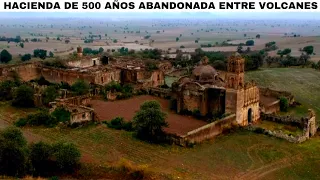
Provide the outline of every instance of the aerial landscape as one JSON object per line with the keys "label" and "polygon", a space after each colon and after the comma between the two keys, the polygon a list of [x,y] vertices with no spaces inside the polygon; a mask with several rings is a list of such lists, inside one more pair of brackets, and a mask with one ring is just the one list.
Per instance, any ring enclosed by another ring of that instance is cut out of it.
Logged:
{"label": "aerial landscape", "polygon": [[126,179],[131,180],[150,179],[244,179],[320,179],[320,134],[318,130],[320,113],[320,19],[316,13],[288,13],[269,14],[255,13],[96,13],[0,13],[0,179]]}

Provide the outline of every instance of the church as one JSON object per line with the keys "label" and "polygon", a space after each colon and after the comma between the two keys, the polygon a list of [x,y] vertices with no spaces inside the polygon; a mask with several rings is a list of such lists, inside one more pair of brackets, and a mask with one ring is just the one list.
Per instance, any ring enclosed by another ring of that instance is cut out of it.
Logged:
{"label": "church", "polygon": [[237,53],[229,57],[227,67],[227,72],[223,75],[219,74],[213,67],[208,64],[208,58],[204,57],[198,66],[194,68],[191,76],[185,76],[180,78],[172,84],[172,98],[175,102],[174,105],[177,113],[192,112],[199,112],[202,117],[211,117],[220,116],[224,114],[235,114],[237,124],[241,126],[245,126],[253,122],[255,122],[260,119],[259,100],[259,89],[254,82],[246,83],[244,81],[244,70],[245,60]]}

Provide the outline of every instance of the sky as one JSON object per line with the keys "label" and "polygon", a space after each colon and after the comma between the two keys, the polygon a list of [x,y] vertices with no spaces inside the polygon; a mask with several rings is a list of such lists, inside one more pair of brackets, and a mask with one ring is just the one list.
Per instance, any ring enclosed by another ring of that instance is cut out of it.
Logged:
{"label": "sky", "polygon": [[44,18],[42,17],[49,18],[64,18],[68,17],[73,18],[77,17],[82,18],[87,18],[85,17],[94,18],[107,18],[105,17],[114,18],[137,18],[141,19],[146,18],[173,18],[171,17],[178,18],[216,18],[239,19],[284,19],[288,20],[289,19],[296,20],[305,19],[316,20],[320,20],[320,13],[316,12],[271,12],[265,13],[267,12],[262,13],[256,12],[234,12],[230,13],[222,12],[211,13],[207,12],[189,13],[184,12],[172,13],[167,12],[165,13],[160,12],[156,13],[152,13],[148,12],[144,13],[139,12],[123,13],[118,12],[108,13],[98,12],[100,13],[90,12],[85,13],[57,12],[40,13],[32,12],[11,12],[9,13],[1,12],[0,15],[1,18],[35,18],[39,17]]}

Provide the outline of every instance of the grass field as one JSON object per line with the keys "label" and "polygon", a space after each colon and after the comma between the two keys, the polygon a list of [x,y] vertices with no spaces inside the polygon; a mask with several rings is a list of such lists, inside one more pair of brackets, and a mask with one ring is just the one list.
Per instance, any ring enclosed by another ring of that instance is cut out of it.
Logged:
{"label": "grass field", "polygon": [[[320,148],[320,137],[318,136],[302,144],[293,144],[280,139],[250,132],[243,130],[236,130],[228,134],[222,135],[213,140],[197,145],[192,148],[186,148],[175,146],[149,144],[138,140],[133,137],[132,133],[110,129],[103,125],[92,125],[76,129],[52,128],[46,128],[42,127],[32,128],[23,128],[23,131],[28,134],[27,139],[34,141],[39,136],[41,140],[49,142],[66,141],[74,143],[82,150],[82,162],[92,163],[102,166],[111,166],[117,164],[122,158],[132,162],[136,165],[146,166],[148,171],[154,172],[168,179],[257,179],[261,178],[266,179],[319,179],[320,157],[318,151]],[[35,110],[17,110],[11,107],[7,104],[3,103],[0,107],[1,119],[11,123],[17,118],[26,113]]]}
{"label": "grass field", "polygon": [[316,112],[318,117],[320,117],[320,86],[319,82],[320,78],[320,72],[313,69],[305,68],[274,68],[270,69],[263,69],[258,71],[246,72],[246,80],[252,80],[256,81],[259,85],[264,87],[268,87],[272,89],[287,91],[291,92],[295,97],[296,101],[302,103],[305,107],[314,109]]}

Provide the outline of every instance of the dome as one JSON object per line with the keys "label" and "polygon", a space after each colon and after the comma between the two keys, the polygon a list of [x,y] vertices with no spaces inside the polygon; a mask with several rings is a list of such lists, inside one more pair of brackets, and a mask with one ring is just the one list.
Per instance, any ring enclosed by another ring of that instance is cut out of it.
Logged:
{"label": "dome", "polygon": [[195,67],[195,69],[193,71],[193,75],[196,79],[197,80],[203,81],[210,80],[214,80],[217,75],[219,74],[217,72],[212,66],[208,65],[202,65]]}

